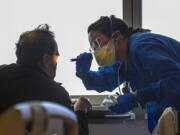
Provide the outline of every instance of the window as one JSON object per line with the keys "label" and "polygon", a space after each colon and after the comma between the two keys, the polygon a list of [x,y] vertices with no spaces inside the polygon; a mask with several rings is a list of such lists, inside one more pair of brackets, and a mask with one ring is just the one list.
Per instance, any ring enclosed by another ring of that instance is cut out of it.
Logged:
{"label": "window", "polygon": [[[48,23],[51,27],[51,30],[55,32],[56,38],[59,47],[60,57],[57,69],[57,75],[55,80],[63,83],[63,85],[71,95],[94,94],[98,93],[91,91],[86,91],[80,79],[75,76],[75,63],[69,61],[72,58],[74,58],[81,53],[88,51],[89,47],[87,31],[87,26],[97,20],[100,16],[104,16],[113,14],[118,17],[122,18],[122,0],[113,0],[109,1],[99,0],[53,0],[7,0],[0,3],[0,14],[1,18],[0,27],[0,45],[0,64],[7,64],[12,63],[16,61],[15,52],[15,45],[21,33],[28,30],[32,30],[40,24]],[[93,59],[92,69],[96,70],[98,66]]]}
{"label": "window", "polygon": [[144,0],[143,3],[143,8],[142,12],[143,18],[143,28],[147,28],[152,30],[152,32],[161,34],[169,36],[176,39],[180,41],[180,32],[179,28],[180,22],[179,14],[178,16],[180,9],[179,10],[180,1],[178,0]]}

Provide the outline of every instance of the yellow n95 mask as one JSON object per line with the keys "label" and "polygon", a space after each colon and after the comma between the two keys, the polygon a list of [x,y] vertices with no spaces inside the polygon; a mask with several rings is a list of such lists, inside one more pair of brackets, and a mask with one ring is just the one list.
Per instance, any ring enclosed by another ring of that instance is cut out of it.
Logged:
{"label": "yellow n95 mask", "polygon": [[94,53],[94,55],[99,66],[107,66],[115,64],[116,59],[115,58],[115,51],[114,44],[112,44],[111,40],[109,43],[100,49],[96,50]]}

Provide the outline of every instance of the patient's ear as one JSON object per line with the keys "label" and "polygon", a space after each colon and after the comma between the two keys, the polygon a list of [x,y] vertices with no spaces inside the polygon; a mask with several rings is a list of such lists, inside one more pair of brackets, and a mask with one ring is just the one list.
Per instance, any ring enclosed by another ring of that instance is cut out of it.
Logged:
{"label": "patient's ear", "polygon": [[50,55],[46,54],[42,56],[44,57],[42,59],[43,67],[44,69],[48,69],[50,62]]}

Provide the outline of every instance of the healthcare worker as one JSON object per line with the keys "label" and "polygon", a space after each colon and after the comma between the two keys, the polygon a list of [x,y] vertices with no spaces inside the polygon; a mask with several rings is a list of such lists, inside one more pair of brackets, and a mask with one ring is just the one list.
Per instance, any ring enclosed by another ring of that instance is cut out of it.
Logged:
{"label": "healthcare worker", "polygon": [[[148,122],[148,127],[150,132],[152,132],[157,123],[158,120],[164,109],[169,106],[173,107],[179,111],[180,109],[180,42],[177,41],[169,37],[161,35],[148,32],[148,30],[140,29],[136,29],[134,30],[130,27],[123,21],[115,16],[109,17],[102,17],[88,27],[89,40],[91,48],[98,64],[101,66],[98,72],[90,71],[92,59],[92,53],[84,53],[80,54],[77,58],[76,67],[76,75],[82,79],[84,84],[87,89],[94,89],[99,92],[106,91],[111,91],[124,82],[129,83],[133,91],[118,97],[117,99],[118,103],[114,106],[110,106],[109,109],[115,112],[120,113],[124,113],[129,111],[134,108],[139,104],[143,105],[147,104]],[[126,86],[128,92],[128,86],[126,84]]]}

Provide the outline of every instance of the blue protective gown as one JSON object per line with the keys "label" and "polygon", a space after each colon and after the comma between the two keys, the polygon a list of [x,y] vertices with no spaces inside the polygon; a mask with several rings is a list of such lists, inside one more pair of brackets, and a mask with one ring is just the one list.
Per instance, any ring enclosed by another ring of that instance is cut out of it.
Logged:
{"label": "blue protective gown", "polygon": [[[129,37],[128,46],[129,44],[130,71],[130,75],[129,79],[132,90],[137,92],[139,101],[142,104],[147,104],[148,122],[148,127],[151,133],[152,132],[157,123],[158,120],[164,109],[169,106],[173,106],[178,110],[180,110],[180,42],[168,37],[161,35],[151,33],[147,32],[140,32],[134,34]],[[85,86],[88,90],[95,90],[99,92],[108,91],[112,91],[119,85],[117,80],[118,76],[118,67],[121,62],[117,62],[115,65],[106,67],[100,67],[98,71],[89,71],[88,76],[82,79]],[[120,83],[123,83],[125,80],[125,73],[123,72],[120,78]]]}

